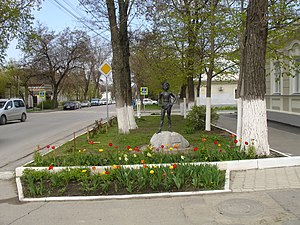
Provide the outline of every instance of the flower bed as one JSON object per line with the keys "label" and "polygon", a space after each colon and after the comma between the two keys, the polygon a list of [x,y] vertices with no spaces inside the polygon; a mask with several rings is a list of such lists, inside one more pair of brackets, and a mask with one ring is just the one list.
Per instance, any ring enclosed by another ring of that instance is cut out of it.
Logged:
{"label": "flower bed", "polygon": [[225,181],[225,171],[221,171],[214,165],[207,165],[174,164],[167,166],[143,166],[139,168],[127,168],[120,166],[114,166],[99,172],[96,167],[86,168],[71,168],[63,169],[58,172],[52,172],[52,167],[47,170],[39,170],[25,169],[21,178],[24,196],[28,197],[72,196],[87,196],[112,195],[135,194],[151,193],[172,192],[200,191],[205,190],[217,190],[224,189]]}
{"label": "flower bed", "polygon": [[[208,162],[221,162],[226,161],[256,159],[258,158],[250,140],[243,143],[250,146],[246,152],[236,145],[243,140],[236,140],[235,135],[214,127],[212,132],[199,131],[192,133],[187,132],[184,135],[191,145],[188,149],[181,149],[179,145],[169,146],[163,145],[158,148],[154,148],[146,143],[156,130],[151,124],[159,124],[159,117],[147,117],[139,121],[139,128],[126,135],[119,135],[116,126],[112,120],[107,128],[98,123],[96,128],[58,148],[54,145],[45,147],[50,151],[44,156],[39,150],[35,152],[33,161],[25,166],[30,167],[44,167],[40,169],[26,169],[20,176],[23,192],[26,197],[73,196],[103,196],[129,194],[162,193],[213,190],[224,189],[226,179],[225,172],[228,168],[219,169],[215,164],[204,164]],[[171,118],[176,124],[174,131],[179,132],[185,130],[186,123],[180,116]],[[251,166],[258,166],[255,162],[251,162]],[[58,166],[67,168],[57,170]],[[78,168],[69,168],[74,166]],[[202,166],[200,162],[204,162]]]}

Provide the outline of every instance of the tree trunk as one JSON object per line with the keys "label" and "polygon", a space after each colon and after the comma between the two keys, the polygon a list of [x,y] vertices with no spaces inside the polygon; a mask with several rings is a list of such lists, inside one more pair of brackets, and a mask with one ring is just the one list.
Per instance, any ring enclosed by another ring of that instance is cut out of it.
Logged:
{"label": "tree trunk", "polygon": [[[244,74],[243,69],[244,69],[243,65],[244,49],[245,40],[246,36],[245,29],[241,32],[240,37],[240,41],[239,45],[240,51],[240,70],[238,83],[236,95],[237,101],[237,124],[236,137],[239,141],[242,136],[242,118],[243,114],[242,101],[241,97],[243,94],[243,86]],[[244,0],[241,0],[241,13],[245,12],[244,11]],[[238,142],[238,146],[240,143],[241,142]]]}
{"label": "tree trunk", "polygon": [[243,115],[242,118],[242,139],[241,148],[248,150],[250,146],[254,147],[258,155],[268,155],[269,153],[268,135],[267,126],[266,108],[265,97],[266,88],[265,77],[265,60],[267,36],[267,19],[266,17],[268,5],[268,0],[250,0],[247,9],[246,34],[244,42],[243,60],[241,65],[242,77],[243,78],[242,83],[243,93],[241,94]]}
{"label": "tree trunk", "polygon": [[127,8],[128,10],[128,1],[118,1],[119,7],[119,23],[117,23],[116,14],[116,10],[114,0],[106,0],[107,7],[109,16],[113,54],[112,65],[113,83],[115,92],[116,100],[116,109],[118,124],[119,133],[129,133],[129,130],[137,128],[134,117],[134,113],[131,104],[132,97],[131,84],[130,70],[129,61],[129,52],[128,27],[127,20],[128,22]]}
{"label": "tree trunk", "polygon": [[58,107],[58,100],[57,102],[58,94],[58,86],[57,85],[53,85],[53,91],[52,106],[53,110],[54,109]]}
{"label": "tree trunk", "polygon": [[211,86],[214,68],[215,48],[215,27],[214,14],[216,5],[215,0],[212,0],[211,5],[211,13],[212,19],[211,23],[212,23],[211,27],[210,40],[210,62],[209,69],[207,73],[207,78],[206,97],[206,124],[205,129],[206,131],[210,131],[211,129]]}
{"label": "tree trunk", "polygon": [[212,74],[212,70],[208,72],[207,78],[206,95],[206,112],[205,130],[207,131],[211,131],[211,88]]}
{"label": "tree trunk", "polygon": [[184,83],[181,87],[180,94],[180,98],[182,101],[185,97],[186,99],[186,86]]}

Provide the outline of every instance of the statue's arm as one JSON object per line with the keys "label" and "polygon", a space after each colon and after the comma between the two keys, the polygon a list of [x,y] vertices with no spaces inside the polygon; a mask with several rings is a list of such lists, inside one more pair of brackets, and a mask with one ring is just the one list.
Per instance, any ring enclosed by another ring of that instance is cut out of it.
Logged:
{"label": "statue's arm", "polygon": [[163,105],[161,103],[162,93],[159,94],[158,102],[158,106],[159,106]]}
{"label": "statue's arm", "polygon": [[172,106],[177,100],[176,96],[172,93],[171,92],[172,99],[173,97]]}

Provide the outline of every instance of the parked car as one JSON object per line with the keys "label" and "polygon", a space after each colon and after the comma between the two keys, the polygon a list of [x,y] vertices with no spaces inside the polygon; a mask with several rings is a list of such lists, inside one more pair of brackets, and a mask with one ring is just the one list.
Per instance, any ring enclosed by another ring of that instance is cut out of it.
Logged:
{"label": "parked car", "polygon": [[21,99],[16,98],[14,99],[0,99],[0,124],[3,125],[7,123],[7,121],[19,120],[22,122],[26,121],[27,117],[26,107],[24,101]]}
{"label": "parked car", "polygon": [[63,109],[66,110],[74,110],[79,108],[79,106],[78,102],[74,101],[70,101],[66,102],[63,106]]}
{"label": "parked car", "polygon": [[101,106],[102,105],[106,105],[108,102],[108,104],[112,104],[112,100],[111,99],[107,100],[109,101],[107,102],[106,98],[102,98],[100,101]]}
{"label": "parked car", "polygon": [[85,101],[81,102],[81,107],[91,107],[91,102],[87,100],[83,100]]}
{"label": "parked car", "polygon": [[79,101],[74,101],[74,102],[76,105],[77,109],[81,109],[82,105],[81,107],[81,102]]}
{"label": "parked car", "polygon": [[155,100],[153,100],[149,98],[144,98],[143,100],[143,104],[146,105],[152,105],[157,104],[159,103]]}
{"label": "parked car", "polygon": [[91,106],[99,106],[100,104],[100,99],[96,98],[92,98],[94,99],[91,99]]}

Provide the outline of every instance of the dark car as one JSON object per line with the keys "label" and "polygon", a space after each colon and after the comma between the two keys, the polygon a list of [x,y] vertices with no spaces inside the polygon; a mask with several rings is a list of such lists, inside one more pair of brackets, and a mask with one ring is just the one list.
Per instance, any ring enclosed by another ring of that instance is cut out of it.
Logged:
{"label": "dark car", "polygon": [[66,110],[73,110],[78,109],[78,104],[76,102],[70,101],[68,102],[67,102],[63,105],[63,109]]}

